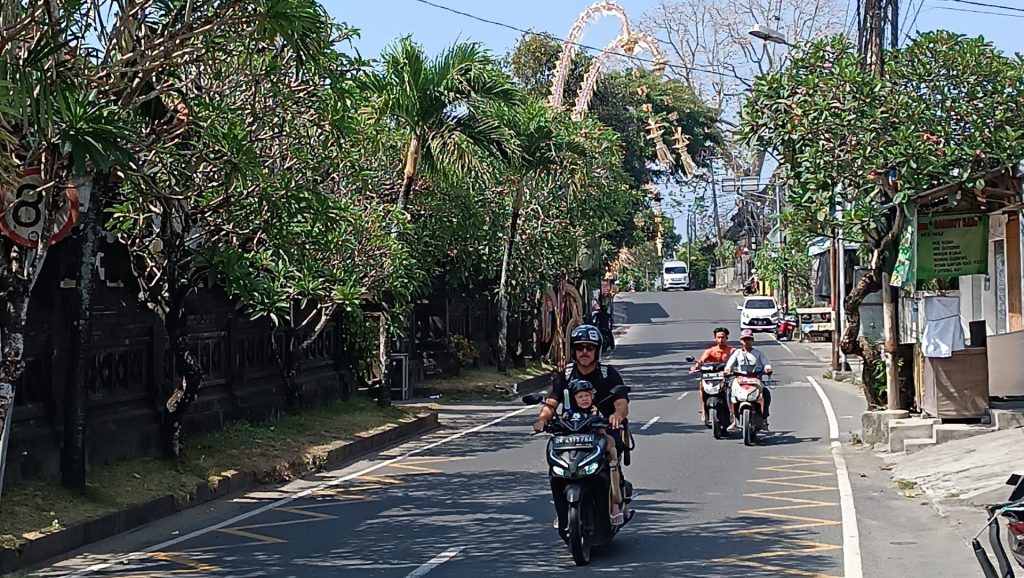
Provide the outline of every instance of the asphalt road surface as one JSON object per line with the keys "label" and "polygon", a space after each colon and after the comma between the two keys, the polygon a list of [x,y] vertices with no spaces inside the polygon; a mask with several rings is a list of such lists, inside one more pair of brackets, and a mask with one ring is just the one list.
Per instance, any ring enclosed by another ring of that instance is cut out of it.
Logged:
{"label": "asphalt road surface", "polygon": [[[780,344],[768,335],[758,336],[757,344],[775,364],[778,387],[773,391],[772,430],[758,447],[744,447],[739,437],[717,441],[699,421],[696,380],[687,374],[684,359],[710,345],[713,328],[722,324],[738,334],[737,297],[705,292],[620,295],[618,310],[625,313],[626,329],[611,360],[632,387],[631,424],[638,443],[631,466],[623,472],[636,488],[636,516],[609,547],[596,551],[590,568],[578,570],[550,525],[553,513],[546,476],[543,436],[529,436],[537,409],[514,404],[464,405],[444,411],[443,429],[359,463],[305,480],[200,507],[90,547],[34,575],[135,578],[162,576],[319,577],[502,576],[527,573],[572,574],[610,571],[622,576],[814,576],[862,576],[858,533],[841,491],[849,476],[838,473],[831,446],[837,430],[850,431],[864,406],[854,391],[818,390],[807,376],[821,375],[821,362],[800,344]],[[916,576],[916,572],[871,573],[862,575]],[[831,428],[825,404],[834,408]]]}

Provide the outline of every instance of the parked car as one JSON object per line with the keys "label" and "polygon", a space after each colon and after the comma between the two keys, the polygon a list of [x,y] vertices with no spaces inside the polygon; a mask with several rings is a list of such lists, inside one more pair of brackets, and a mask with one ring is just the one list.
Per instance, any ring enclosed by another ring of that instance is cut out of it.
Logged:
{"label": "parked car", "polygon": [[779,307],[774,298],[763,296],[751,296],[745,298],[742,305],[736,305],[740,313],[740,329],[749,329],[757,331],[774,331],[778,317]]}

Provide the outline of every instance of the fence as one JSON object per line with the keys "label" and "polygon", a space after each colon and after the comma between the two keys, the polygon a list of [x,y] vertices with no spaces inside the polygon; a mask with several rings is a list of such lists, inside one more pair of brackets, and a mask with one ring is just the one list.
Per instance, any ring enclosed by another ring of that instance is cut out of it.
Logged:
{"label": "fence", "polygon": [[[119,459],[158,453],[161,408],[176,377],[164,329],[158,318],[138,303],[133,283],[111,278],[109,269],[97,284],[93,299],[92,348],[85,382],[88,394],[88,464],[92,466]],[[33,293],[26,337],[26,369],[18,384],[6,475],[8,483],[29,477],[55,475],[59,470],[63,428],[64,393],[73,371],[71,349],[74,289],[65,279],[71,268],[67,251],[51,255]],[[188,301],[190,342],[205,374],[198,398],[190,410],[185,425],[187,434],[219,429],[227,421],[241,419],[260,421],[276,417],[284,408],[284,397],[270,339],[280,339],[265,321],[253,321],[241,316],[227,297],[215,289],[200,290]],[[313,408],[354,393],[356,384],[352,361],[344,352],[338,323],[330,322],[301,362],[296,381],[304,388],[303,403]]]}

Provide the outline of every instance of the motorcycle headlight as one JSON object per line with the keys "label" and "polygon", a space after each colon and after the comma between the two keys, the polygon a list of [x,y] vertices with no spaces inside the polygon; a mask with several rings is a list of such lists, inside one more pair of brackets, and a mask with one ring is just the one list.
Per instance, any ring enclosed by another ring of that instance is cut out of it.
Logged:
{"label": "motorcycle headlight", "polygon": [[563,476],[563,478],[566,474],[566,469],[562,467],[556,465],[552,465],[552,472],[557,476]]}
{"label": "motorcycle headlight", "polygon": [[597,471],[600,466],[600,461],[596,461],[580,469],[583,475],[592,475]]}

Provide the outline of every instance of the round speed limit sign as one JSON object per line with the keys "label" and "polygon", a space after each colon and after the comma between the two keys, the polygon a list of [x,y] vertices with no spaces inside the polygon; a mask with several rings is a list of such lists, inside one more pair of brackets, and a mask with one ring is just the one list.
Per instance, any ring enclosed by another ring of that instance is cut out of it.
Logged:
{"label": "round speed limit sign", "polygon": [[[0,230],[17,244],[32,248],[38,247],[42,236],[47,197],[38,190],[43,185],[39,169],[33,168],[20,173],[16,178],[14,188],[3,188],[0,204]],[[76,190],[72,187],[61,187],[57,189],[59,195],[57,211],[52,220],[53,228],[50,245],[57,243],[69,234],[78,216],[78,199]]]}

